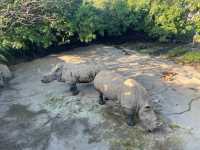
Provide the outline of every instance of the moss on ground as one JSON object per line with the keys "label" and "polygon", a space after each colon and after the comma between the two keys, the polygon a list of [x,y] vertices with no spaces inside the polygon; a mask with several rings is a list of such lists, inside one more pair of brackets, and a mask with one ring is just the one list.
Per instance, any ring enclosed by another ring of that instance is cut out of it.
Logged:
{"label": "moss on ground", "polygon": [[16,117],[17,119],[22,121],[23,120],[28,120],[33,118],[37,116],[38,115],[48,113],[44,110],[41,110],[37,112],[32,111],[28,109],[28,106],[17,104],[13,104],[6,113],[6,116],[9,117]]}
{"label": "moss on ground", "polygon": [[184,54],[180,61],[184,63],[191,63],[189,64],[196,63],[200,63],[200,51],[190,51],[192,52],[188,52]]}
{"label": "moss on ground", "polygon": [[[90,120],[90,119],[98,125],[88,131],[89,137],[88,143],[92,144],[93,143],[97,143],[102,140],[106,142],[110,145],[110,150],[146,150],[144,149],[153,150],[182,150],[181,144],[181,139],[179,136],[175,136],[175,134],[170,135],[163,133],[159,134],[155,133],[149,133],[144,131],[140,126],[138,120],[136,126],[132,127],[128,127],[126,123],[126,117],[123,112],[121,108],[117,105],[110,105],[100,106],[90,102],[86,103],[84,100],[80,101],[80,98],[59,96],[49,96],[46,104],[51,106],[50,111],[56,112],[66,117],[66,119],[74,118],[78,119],[83,118]],[[98,108],[100,111],[96,111]]]}
{"label": "moss on ground", "polygon": [[172,129],[178,129],[182,127],[177,124],[171,124],[168,126]]}
{"label": "moss on ground", "polygon": [[[103,128],[103,139],[108,142],[110,146],[110,150],[147,150],[145,149],[152,150],[182,150],[182,141],[181,137],[177,136],[175,135],[177,134],[158,133],[149,133],[145,131],[144,130],[139,124],[139,122],[137,119],[137,124],[133,127],[128,127],[126,123],[126,119],[123,113],[119,107],[117,106],[111,107],[107,106],[102,110],[103,114],[102,114],[106,121],[106,125]],[[172,130],[179,129],[177,128],[179,127],[174,125]],[[162,135],[165,134],[165,136]]]}
{"label": "moss on ground", "polygon": [[104,139],[108,139],[108,140],[111,145],[110,150],[147,150],[145,149],[152,150],[181,150],[183,149],[182,145],[182,141],[181,137],[177,136],[174,134],[170,135],[166,135],[166,137],[162,137],[155,133],[148,133],[143,130],[138,126],[130,128],[124,125],[124,126],[117,127],[111,130],[108,130],[106,134],[107,134],[107,137]]}

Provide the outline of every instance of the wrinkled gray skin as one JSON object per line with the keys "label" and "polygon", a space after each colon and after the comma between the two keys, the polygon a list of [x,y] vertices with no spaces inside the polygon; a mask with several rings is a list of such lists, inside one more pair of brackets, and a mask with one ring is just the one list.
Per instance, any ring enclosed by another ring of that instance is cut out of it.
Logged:
{"label": "wrinkled gray skin", "polygon": [[43,76],[41,80],[42,83],[49,83],[55,80],[59,81],[60,83],[61,79],[63,66],[62,64],[60,64],[56,65],[55,67],[53,67],[51,71]]}
{"label": "wrinkled gray skin", "polygon": [[76,85],[78,83],[89,83],[93,81],[96,75],[100,70],[101,67],[95,64],[69,64],[65,63],[67,64],[59,64],[52,68],[52,69],[48,74],[44,75],[42,79],[41,80],[42,83],[48,83],[53,81],[56,80],[59,82],[65,82],[69,84],[70,86],[70,91],[71,91],[73,95],[77,95],[79,92]]}
{"label": "wrinkled gray skin", "polygon": [[7,66],[2,64],[0,64],[0,87],[4,87],[13,76],[11,72]]}
{"label": "wrinkled gray skin", "polygon": [[99,93],[99,104],[103,105],[104,103],[105,105],[105,98],[107,99],[118,100],[125,113],[127,116],[127,124],[132,127],[135,123],[135,117],[139,117],[139,119],[141,122],[143,127],[148,131],[152,131],[162,125],[154,111],[152,106],[153,106],[151,101],[150,100],[147,92],[143,86],[137,82],[135,80],[126,78],[122,76],[117,73],[110,71],[100,71],[96,76],[94,80],[94,85],[96,89]]}

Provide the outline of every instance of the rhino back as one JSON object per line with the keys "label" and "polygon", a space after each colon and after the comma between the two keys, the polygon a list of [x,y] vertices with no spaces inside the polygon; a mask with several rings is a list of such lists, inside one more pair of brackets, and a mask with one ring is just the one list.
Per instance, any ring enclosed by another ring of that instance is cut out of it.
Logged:
{"label": "rhino back", "polygon": [[97,90],[101,91],[104,95],[110,99],[118,99],[119,95],[118,97],[120,91],[121,85],[123,82],[123,77],[118,74],[114,72],[108,71],[100,71],[102,72],[98,73],[94,80],[94,85]]}
{"label": "rhino back", "polygon": [[93,81],[95,76],[96,76],[97,71],[98,73],[98,68],[92,65],[88,64],[70,64],[69,66],[69,64],[65,67],[63,67],[62,74],[62,79],[63,79],[67,82],[72,82],[87,83]]}
{"label": "rhino back", "polygon": [[143,105],[147,99],[147,92],[143,86],[133,79],[126,79],[123,81],[123,85],[120,94],[121,92],[120,99],[120,103],[122,107],[130,109],[134,109],[139,107]]}
{"label": "rhino back", "polygon": [[110,71],[101,71],[96,77],[94,81],[94,85],[96,89],[100,91],[107,97],[111,99],[115,99],[119,100],[121,106],[128,109],[132,110],[141,106],[145,104],[148,99],[147,96],[147,92],[143,86],[139,83],[133,79],[126,78],[114,72]]}

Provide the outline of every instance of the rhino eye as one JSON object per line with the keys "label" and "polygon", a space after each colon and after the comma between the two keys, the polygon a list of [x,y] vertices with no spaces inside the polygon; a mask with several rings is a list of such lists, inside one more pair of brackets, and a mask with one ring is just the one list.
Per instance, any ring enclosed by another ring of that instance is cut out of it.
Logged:
{"label": "rhino eye", "polygon": [[151,106],[145,106],[145,110],[147,111],[151,110]]}

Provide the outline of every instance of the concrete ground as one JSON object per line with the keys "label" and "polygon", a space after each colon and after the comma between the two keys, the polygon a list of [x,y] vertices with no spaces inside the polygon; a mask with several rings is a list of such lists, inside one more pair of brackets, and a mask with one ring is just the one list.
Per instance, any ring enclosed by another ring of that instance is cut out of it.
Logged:
{"label": "concrete ground", "polygon": [[[200,111],[200,73],[191,67],[178,65],[161,57],[153,57],[139,54],[133,51],[131,51],[131,55],[124,55],[121,49],[112,46],[100,45],[92,45],[94,46],[84,47],[68,51],[64,53],[54,55],[28,62],[19,64],[11,68],[15,76],[11,81],[9,86],[0,90],[0,150],[196,150],[200,149],[200,119],[199,115]],[[42,75],[50,70],[51,67],[57,63],[64,62],[83,63],[89,61],[103,64],[109,69],[115,70],[126,76],[133,77],[142,84],[149,92],[159,116],[165,123],[163,129],[153,133],[148,133],[143,130],[139,123],[134,127],[128,127],[125,122],[125,118],[119,106],[111,101],[107,104],[103,106],[98,105],[98,96],[92,84],[83,84],[79,85],[80,93],[77,97],[70,94],[68,84],[53,82],[48,84],[44,84],[40,82]],[[162,72],[169,71],[177,73],[170,81],[162,79]],[[127,45],[128,50],[132,50]]]}

